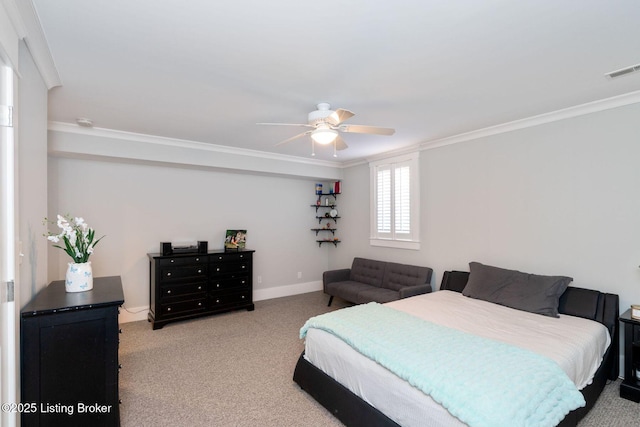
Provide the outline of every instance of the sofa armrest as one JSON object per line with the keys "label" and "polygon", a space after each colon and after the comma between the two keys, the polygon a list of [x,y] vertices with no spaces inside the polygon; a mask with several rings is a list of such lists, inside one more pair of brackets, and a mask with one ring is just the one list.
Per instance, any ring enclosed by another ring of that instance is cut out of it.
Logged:
{"label": "sofa armrest", "polygon": [[399,295],[400,299],[422,294],[431,293],[432,289],[430,284],[421,284],[423,285],[408,286],[404,287],[399,290]]}
{"label": "sofa armrest", "polygon": [[325,271],[323,274],[323,288],[326,292],[326,287],[329,283],[349,280],[350,276],[351,268],[343,269]]}

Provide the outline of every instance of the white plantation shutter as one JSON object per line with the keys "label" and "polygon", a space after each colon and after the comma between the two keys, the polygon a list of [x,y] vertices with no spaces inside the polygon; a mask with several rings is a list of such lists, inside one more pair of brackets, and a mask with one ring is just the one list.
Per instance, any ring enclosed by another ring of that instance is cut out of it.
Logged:
{"label": "white plantation shutter", "polygon": [[376,223],[377,233],[391,234],[391,217],[392,213],[391,198],[391,169],[388,167],[378,169],[377,174],[377,219]]}
{"label": "white plantation shutter", "polygon": [[410,168],[408,165],[395,168],[395,199],[394,207],[395,217],[395,230],[396,234],[402,234],[406,236],[411,233],[411,202],[410,179]]}
{"label": "white plantation shutter", "polygon": [[419,249],[418,232],[419,222],[418,153],[412,154],[376,162],[370,163],[372,196],[371,201],[371,245]]}

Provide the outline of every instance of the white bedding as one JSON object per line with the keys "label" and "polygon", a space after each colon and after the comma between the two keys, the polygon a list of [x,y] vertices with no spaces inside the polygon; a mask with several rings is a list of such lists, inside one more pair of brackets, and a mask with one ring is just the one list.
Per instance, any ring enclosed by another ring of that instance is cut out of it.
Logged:
{"label": "white bedding", "polygon": [[[450,291],[439,291],[388,303],[386,305],[432,322],[525,348],[548,357],[557,362],[579,389],[589,384],[611,341],[606,327],[595,321],[563,315],[558,319],[525,312],[465,297],[459,293]],[[429,397],[369,359],[361,355],[335,336],[317,329],[309,329],[305,343],[305,358],[402,426],[461,426],[465,425]]]}

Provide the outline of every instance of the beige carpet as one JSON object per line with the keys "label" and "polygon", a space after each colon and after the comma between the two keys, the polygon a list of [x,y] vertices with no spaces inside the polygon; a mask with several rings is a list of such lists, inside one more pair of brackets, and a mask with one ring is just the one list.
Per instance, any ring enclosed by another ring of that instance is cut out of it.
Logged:
{"label": "beige carpet", "polygon": [[[120,362],[123,367],[120,373],[121,421],[123,427],[154,426],[257,426],[263,427],[304,426],[339,426],[343,425],[292,382],[293,368],[304,346],[298,337],[299,329],[308,318],[327,311],[327,297],[320,292],[308,294],[257,302],[255,312],[239,311],[166,325],[163,329],[152,331],[150,324],[145,321],[123,324],[120,346]],[[624,426],[640,425],[640,405],[618,397],[619,382],[607,386],[595,407],[581,423],[579,427]],[[343,308],[346,304],[336,298],[331,309]]]}

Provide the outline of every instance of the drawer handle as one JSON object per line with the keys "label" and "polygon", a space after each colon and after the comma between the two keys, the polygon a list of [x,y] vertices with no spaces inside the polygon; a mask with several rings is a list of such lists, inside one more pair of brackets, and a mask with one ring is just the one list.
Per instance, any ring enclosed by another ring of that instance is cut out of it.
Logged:
{"label": "drawer handle", "polygon": [[218,299],[217,298],[216,303],[219,303],[221,301]]}
{"label": "drawer handle", "polygon": [[240,255],[240,258],[243,258],[244,255]]}
{"label": "drawer handle", "polygon": [[201,290],[202,288],[202,286],[198,286],[198,290]]}
{"label": "drawer handle", "polygon": [[216,270],[217,271],[219,272],[220,270],[219,266]]}
{"label": "drawer handle", "polygon": [[245,284],[245,280],[242,280],[241,283],[244,284]]}
{"label": "drawer handle", "polygon": [[171,307],[168,307],[167,310],[168,312],[171,311]]}
{"label": "drawer handle", "polygon": [[171,276],[171,272],[169,272],[168,271],[167,276]]}
{"label": "drawer handle", "polygon": [[216,288],[219,288],[220,286],[219,282],[217,285],[216,283]]}
{"label": "drawer handle", "polygon": [[122,329],[119,329],[119,334],[122,334],[123,333]]}
{"label": "drawer handle", "polygon": [[201,272],[202,274],[202,270],[200,268],[197,272],[200,274]]}
{"label": "drawer handle", "polygon": [[200,302],[199,301],[198,306],[202,306],[202,303]]}
{"label": "drawer handle", "polygon": [[171,294],[171,290],[167,290],[167,294]]}
{"label": "drawer handle", "polygon": [[240,297],[243,299],[245,299],[245,296],[243,295]]}
{"label": "drawer handle", "polygon": [[219,260],[222,260],[224,258],[221,256],[219,256]]}
{"label": "drawer handle", "polygon": [[195,261],[199,261],[201,259],[197,258],[196,257]]}
{"label": "drawer handle", "polygon": [[174,263],[174,261],[176,260],[172,259],[171,258],[170,263]]}

